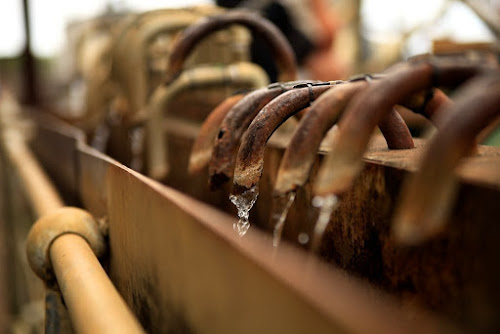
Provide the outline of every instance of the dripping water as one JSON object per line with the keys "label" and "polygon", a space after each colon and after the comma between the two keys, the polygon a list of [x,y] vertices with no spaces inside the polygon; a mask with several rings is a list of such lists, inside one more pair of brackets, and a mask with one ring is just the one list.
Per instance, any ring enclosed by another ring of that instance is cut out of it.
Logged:
{"label": "dripping water", "polygon": [[232,203],[236,206],[238,213],[239,221],[233,224],[233,229],[237,232],[240,237],[246,234],[250,226],[249,219],[249,213],[255,202],[257,198],[259,193],[258,186],[253,186],[251,189],[245,190],[242,194],[236,195],[230,195],[230,199]]}
{"label": "dripping water", "polygon": [[294,201],[295,200],[296,192],[292,191],[282,196],[277,197],[273,197],[272,207],[271,222],[270,226],[274,226],[273,235],[273,246],[278,247],[281,240],[282,234],[287,216],[290,208]]}
{"label": "dripping water", "polygon": [[319,208],[319,215],[316,224],[315,224],[311,240],[311,247],[310,249],[312,254],[317,253],[321,244],[322,239],[327,226],[330,220],[330,216],[336,207],[338,202],[337,196],[332,194],[333,195],[321,196],[315,196],[312,202],[313,206]]}

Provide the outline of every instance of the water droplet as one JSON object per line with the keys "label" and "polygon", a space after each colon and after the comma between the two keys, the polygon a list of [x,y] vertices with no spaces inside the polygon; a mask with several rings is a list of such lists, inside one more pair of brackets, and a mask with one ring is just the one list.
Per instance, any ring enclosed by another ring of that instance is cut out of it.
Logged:
{"label": "water droplet", "polygon": [[303,232],[298,235],[298,242],[303,245],[307,244],[309,241],[309,235],[306,233]]}
{"label": "water droplet", "polygon": [[237,195],[230,195],[230,199],[232,203],[236,206],[238,213],[239,221],[233,224],[233,229],[237,232],[239,236],[245,235],[248,230],[250,226],[249,219],[249,212],[253,206],[257,198],[259,193],[258,186],[253,186],[253,187],[245,191],[241,194]]}
{"label": "water droplet", "polygon": [[271,226],[274,226],[273,235],[273,246],[278,247],[280,242],[286,219],[290,208],[294,201],[296,194],[294,191],[279,197],[273,197],[271,221]]}
{"label": "water droplet", "polygon": [[312,204],[320,209],[319,215],[316,223],[314,229],[311,241],[311,252],[316,253],[319,249],[323,235],[330,220],[330,216],[336,207],[338,202],[338,196],[331,194],[333,195],[321,196],[315,196],[313,199]]}

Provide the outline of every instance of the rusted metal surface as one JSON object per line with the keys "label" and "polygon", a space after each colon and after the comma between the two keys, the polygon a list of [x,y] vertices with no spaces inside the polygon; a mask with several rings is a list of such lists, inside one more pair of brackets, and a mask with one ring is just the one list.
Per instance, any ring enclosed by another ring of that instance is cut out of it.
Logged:
{"label": "rusted metal surface", "polygon": [[[318,99],[299,125],[284,155],[279,168],[273,193],[277,196],[281,196],[304,185],[308,179],[312,166],[315,161],[320,144],[330,128],[336,123],[342,112],[353,96],[361,90],[366,88],[368,84],[364,77],[360,77],[363,81],[357,79],[331,90]],[[409,149],[414,147],[413,141],[407,127],[401,117],[395,110],[391,110],[379,124],[381,130],[390,149]],[[401,104],[413,111],[421,113],[431,119],[439,108],[444,108],[453,102],[439,89],[434,89],[432,95],[427,96],[423,93],[415,94]]]}
{"label": "rusted metal surface", "polygon": [[450,107],[453,102],[443,91],[437,88],[430,88],[432,89],[427,89],[420,93],[414,94],[408,99],[400,103],[414,112],[422,115],[433,122],[433,124],[439,127],[439,123],[440,113]]}
{"label": "rusted metal surface", "polygon": [[238,151],[235,164],[233,184],[235,193],[240,193],[253,187],[258,184],[261,176],[264,162],[264,153],[266,144],[269,138],[278,127],[290,117],[296,113],[309,106],[312,102],[329,89],[334,86],[329,83],[315,85],[309,84],[306,87],[293,89],[288,92],[282,94],[266,105],[256,116],[243,136],[241,145]]}
{"label": "rusted metal surface", "polygon": [[[497,272],[493,270],[498,247],[497,236],[492,229],[491,217],[500,217],[500,213],[494,203],[500,198],[497,190],[500,173],[494,164],[498,157],[498,148],[478,147],[479,156],[470,159],[458,173],[461,185],[458,208],[450,219],[461,226],[439,241],[409,249],[403,249],[389,236],[391,216],[405,170],[414,171],[422,150],[422,140],[417,140],[415,150],[390,151],[382,138],[374,137],[365,157],[365,168],[353,188],[342,197],[341,205],[328,226],[321,249],[323,259],[350,272],[347,277],[358,276],[397,296],[397,308],[407,317],[413,318],[412,306],[418,305],[449,318],[463,328],[474,331],[499,328],[496,313],[498,306]],[[222,281],[225,290],[212,292],[222,300],[216,305],[228,305],[211,313],[204,331],[221,326],[239,326],[227,324],[227,316],[246,298],[228,291],[241,290],[241,282],[232,278],[255,257],[258,263],[267,263],[280,285],[290,286],[289,280],[298,280],[299,290],[317,287],[317,295],[345,302],[338,294],[330,278],[309,284],[299,279],[304,270],[294,255],[290,255],[290,266],[281,267],[283,260],[271,261],[271,239],[267,239],[256,229],[251,229],[243,239],[235,237],[231,227],[234,219],[209,208],[215,217],[205,211],[207,207],[179,193],[144,178],[84,145],[79,148],[79,161],[86,161],[80,168],[86,172],[80,183],[88,186],[84,200],[102,213],[90,211],[97,216],[108,210],[110,196],[121,196],[120,204],[113,209],[120,215],[127,215],[124,209],[132,211],[129,223],[109,218],[111,239],[111,253],[116,255],[112,278],[121,292],[143,323],[148,331],[166,331],[154,326],[172,318],[184,328],[195,321],[194,314],[206,314],[204,310],[213,310],[213,303],[206,307],[205,300],[215,300],[204,294]],[[196,129],[189,130],[176,119],[167,119],[164,124],[179,152],[178,161],[185,161],[174,166],[176,179],[183,179],[184,190],[194,194],[193,189],[198,187],[196,195],[211,201],[215,194],[207,190],[201,179],[186,173],[189,149],[197,133]],[[266,230],[272,186],[286,141],[274,136],[266,152],[263,180],[259,199],[250,217],[252,223]],[[308,185],[297,193],[296,204],[291,208],[285,236],[291,243],[315,221],[314,210],[311,206],[312,188]],[[273,300],[277,289],[261,290],[256,286],[252,299],[256,302],[247,311],[264,307],[254,297],[266,295]],[[224,245],[219,230],[233,240],[217,252],[207,245]],[[253,245],[244,244],[252,235],[266,247],[262,253]],[[261,281],[245,272],[241,274],[246,285]],[[110,165],[117,166],[116,181],[109,185]],[[163,208],[154,209],[155,222],[146,220],[156,202]],[[210,275],[211,279],[187,283],[191,277]],[[194,262],[212,269],[201,274]],[[208,222],[208,231],[201,227],[199,220]],[[173,203],[168,205],[159,198],[164,195]],[[232,204],[219,206],[231,213]],[[400,316],[390,312],[392,321],[400,320]],[[365,316],[353,311],[354,320]],[[266,275],[258,264],[257,275]],[[198,311],[189,313],[191,302]],[[157,309],[166,310],[161,314],[150,312]],[[414,326],[429,324],[425,319]],[[116,191],[115,184],[127,190]],[[169,190],[161,196],[159,188]],[[387,304],[381,303],[371,308],[376,309]],[[334,310],[333,305],[325,305],[325,309]],[[317,300],[315,292],[308,301]],[[148,184],[157,187],[146,191]],[[213,314],[224,314],[223,320]],[[384,316],[377,315],[382,322],[386,321]],[[226,325],[213,323],[219,319]],[[252,272],[256,267],[250,266],[247,271]],[[294,282],[291,290],[298,291]],[[324,294],[332,290],[332,297]],[[127,182],[136,184],[132,189]],[[176,217],[165,222],[166,217]],[[234,305],[227,300],[237,300]],[[335,319],[346,319],[339,315]],[[175,286],[186,287],[179,290]]]}
{"label": "rusted metal surface", "polygon": [[463,157],[472,153],[475,146],[477,135],[500,115],[500,73],[494,72],[486,76],[472,80],[456,94],[459,96],[454,107],[443,117],[441,129],[430,141],[428,149],[422,158],[420,170],[410,178],[404,190],[402,200],[395,219],[395,235],[399,241],[410,244],[420,243],[442,232],[446,223],[457,195],[458,185],[454,171]]}
{"label": "rusted metal surface", "polygon": [[[234,219],[170,188],[162,186],[115,163],[110,163],[105,184],[108,199],[111,249],[121,249],[120,254],[111,258],[110,269],[114,280],[149,332],[183,331],[216,333],[227,332],[249,333],[262,332],[281,332],[300,333],[305,331],[326,332],[336,331],[345,332],[357,331],[382,332],[451,330],[444,324],[438,325],[430,318],[419,313],[418,322],[399,315],[399,308],[386,309],[385,297],[370,289],[357,289],[359,282],[343,277],[343,275],[312,260],[311,272],[304,277],[302,268],[307,261],[306,255],[284,246],[275,262],[270,261],[271,243],[259,231],[251,231],[244,240],[239,238],[233,233],[231,226]],[[92,158],[93,150],[85,149],[82,153]],[[355,313],[364,318],[363,322],[356,321]],[[165,217],[176,217],[166,224]]]}
{"label": "rusted metal surface", "polygon": [[295,57],[291,47],[282,33],[270,22],[254,13],[239,11],[235,11],[225,14],[213,16],[191,26],[183,32],[178,41],[174,50],[169,59],[169,67],[166,75],[167,83],[173,82],[180,74],[183,68],[185,60],[195,45],[209,34],[232,25],[242,25],[248,28],[255,34],[263,38],[268,44],[276,60],[277,66],[280,72],[279,81],[287,81],[296,80],[297,76],[297,67]]}
{"label": "rusted metal surface", "polygon": [[362,156],[365,149],[375,127],[387,113],[391,111],[395,104],[399,103],[413,94],[434,86],[456,86],[486,69],[479,64],[471,62],[443,59],[438,61],[415,61],[397,66],[384,77],[372,83],[369,88],[357,95],[349,105],[339,123],[338,141],[334,145],[328,158],[321,167],[315,187],[317,194],[321,195],[332,194],[340,194],[346,191],[352,184],[362,167]]}
{"label": "rusted metal surface", "polygon": [[213,150],[214,142],[219,131],[219,127],[226,116],[230,111],[234,105],[238,103],[246,94],[236,94],[238,95],[231,96],[227,98],[212,111],[201,126],[199,134],[192,148],[188,169],[190,173],[198,173],[209,163]]}
{"label": "rusted metal surface", "polygon": [[244,98],[231,109],[220,125],[214,146],[212,155],[209,162],[209,183],[211,189],[216,189],[231,179],[233,175],[235,159],[240,142],[241,137],[257,114],[264,106],[276,97],[287,90],[284,86],[271,88],[263,88],[247,94]]}
{"label": "rusted metal surface", "polygon": [[316,158],[319,147],[328,130],[332,128],[349,99],[359,90],[368,84],[363,81],[348,83],[339,85],[325,93],[317,100],[301,121],[290,142],[288,147],[285,152],[280,164],[275,185],[273,192],[276,196],[280,196],[305,184],[309,176],[310,171]]}
{"label": "rusted metal surface", "polygon": [[394,107],[391,109],[381,120],[378,124],[378,126],[385,138],[389,149],[409,149],[414,148],[414,143],[409,129],[405,122],[401,116]]}
{"label": "rusted metal surface", "polygon": [[164,179],[168,173],[168,153],[166,149],[166,140],[161,127],[162,121],[169,103],[180,93],[189,89],[212,87],[225,87],[232,83],[236,83],[246,87],[254,88],[263,86],[267,84],[267,77],[261,68],[256,65],[242,62],[224,67],[199,67],[185,71],[182,75],[169,85],[164,85],[156,89],[149,102],[144,116],[147,120],[148,164],[148,175],[155,179]]}

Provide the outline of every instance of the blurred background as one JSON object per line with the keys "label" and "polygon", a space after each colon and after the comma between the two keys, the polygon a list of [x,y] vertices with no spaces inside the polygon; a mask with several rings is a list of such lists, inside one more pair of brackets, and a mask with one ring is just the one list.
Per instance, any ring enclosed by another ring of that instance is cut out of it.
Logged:
{"label": "blurred background", "polygon": [[[450,43],[494,43],[496,39],[495,30],[499,27],[500,0],[469,0],[465,1],[443,0],[402,1],[392,0],[321,0],[320,15],[303,15],[298,9],[307,1],[291,0],[270,1],[266,0],[248,1],[217,1],[220,4],[230,7],[237,3],[241,7],[253,7],[265,10],[272,2],[282,3],[289,15],[289,20],[308,40],[321,39],[322,32],[328,35],[320,41],[322,52],[300,62],[304,69],[302,76],[329,80],[344,79],[355,73],[381,71],[391,64],[417,54],[432,52],[434,48]],[[71,22],[76,22],[109,12],[143,11],[156,8],[190,6],[200,4],[212,4],[216,1],[204,0],[135,0],[111,1],[91,0],[80,2],[71,2],[60,0],[31,1],[27,0],[0,1],[0,30],[2,34],[0,41],[0,82],[7,83],[20,96],[24,96],[25,101],[29,100],[21,82],[22,58],[33,54],[37,67],[37,82],[49,83],[56,75],[64,75],[65,54],[67,50],[67,29]],[[336,69],[329,72],[325,69],[325,63],[333,63]],[[51,86],[43,83],[39,96],[48,96],[43,90]],[[336,75],[321,78],[321,73]],[[26,27],[30,29],[30,37],[26,36]],[[320,64],[321,70],[314,68],[315,63]],[[27,26],[24,17],[28,17]]]}

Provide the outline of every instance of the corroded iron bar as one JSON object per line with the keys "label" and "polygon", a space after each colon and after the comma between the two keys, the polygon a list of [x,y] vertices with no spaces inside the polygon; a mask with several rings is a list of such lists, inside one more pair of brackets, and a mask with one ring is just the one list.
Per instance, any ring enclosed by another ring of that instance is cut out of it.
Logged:
{"label": "corroded iron bar", "polygon": [[201,171],[208,163],[213,152],[214,142],[222,122],[230,111],[245,95],[243,94],[236,94],[238,95],[231,96],[227,98],[216,107],[207,117],[201,127],[198,136],[193,145],[189,162],[188,171],[192,174]]}
{"label": "corroded iron bar", "polygon": [[377,81],[373,82],[368,88],[359,94],[350,102],[339,123],[338,139],[334,144],[330,153],[323,163],[319,171],[314,191],[317,195],[340,194],[348,190],[363,167],[362,157],[375,127],[393,107],[413,94],[435,86],[457,86],[485,69],[476,63],[443,60],[430,62],[414,62],[399,66],[391,73]]}
{"label": "corroded iron bar", "polygon": [[476,144],[477,135],[500,115],[500,72],[472,80],[458,91],[456,103],[447,113],[440,130],[430,141],[426,152],[421,162],[421,168],[414,174],[409,177],[403,188],[401,201],[397,209],[393,225],[395,234],[399,241],[409,244],[419,243],[443,231],[457,192],[457,183],[454,170],[464,156],[471,154]]}
{"label": "corroded iron bar", "polygon": [[292,49],[285,37],[274,24],[254,13],[242,11],[234,11],[230,13],[213,16],[202,20],[183,31],[169,59],[169,67],[166,76],[166,80],[167,84],[175,80],[180,74],[183,68],[184,63],[190,53],[201,40],[210,34],[214,32],[236,24],[242,25],[250,29],[254,34],[258,35],[266,41],[270,48],[274,56],[278,68],[280,72],[279,81],[286,81],[297,80],[297,67],[295,57]]}
{"label": "corroded iron bar", "polygon": [[234,173],[234,183],[235,187],[233,193],[238,193],[243,189],[249,189],[258,184],[261,175],[264,162],[264,152],[267,141],[274,131],[285,121],[296,113],[307,107],[322,94],[334,85],[327,83],[314,85],[310,84],[302,88],[293,89],[281,95],[266,105],[259,113],[252,122],[243,137],[242,142],[237,155]]}

